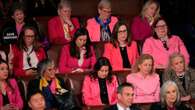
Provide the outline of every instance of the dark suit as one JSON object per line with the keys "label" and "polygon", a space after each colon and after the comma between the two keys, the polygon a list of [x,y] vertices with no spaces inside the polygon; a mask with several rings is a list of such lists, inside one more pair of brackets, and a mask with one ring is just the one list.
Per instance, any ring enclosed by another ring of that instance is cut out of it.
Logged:
{"label": "dark suit", "polygon": [[[159,102],[158,104],[154,104],[152,105],[150,110],[167,110],[167,106],[162,106]],[[187,108],[184,104],[181,103],[181,104],[175,106],[176,108],[176,110],[191,110],[191,108]]]}
{"label": "dark suit", "polygon": [[[113,105],[109,107],[104,109],[105,110],[118,110],[116,103],[115,105]],[[141,110],[141,109],[133,105],[129,107],[130,109],[131,110]]]}

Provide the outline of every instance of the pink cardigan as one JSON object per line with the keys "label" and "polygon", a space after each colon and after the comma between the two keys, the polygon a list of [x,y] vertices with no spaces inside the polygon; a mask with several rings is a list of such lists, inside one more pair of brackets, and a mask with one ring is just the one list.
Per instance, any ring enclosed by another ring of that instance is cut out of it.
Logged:
{"label": "pink cardigan", "polygon": [[[12,49],[14,56],[12,60],[13,66],[13,70],[16,77],[23,76],[25,76],[25,70],[23,70],[23,51],[19,50],[19,48],[18,47],[14,45],[13,47],[12,45]],[[43,48],[39,48],[39,50],[34,52],[36,53],[36,54],[39,61],[40,61],[46,58],[46,56],[45,52]]]}
{"label": "pink cardigan", "polygon": [[[111,43],[107,43],[106,45],[105,43],[105,47],[103,56],[108,58],[112,66],[113,70],[121,70],[125,69],[123,67],[122,57],[120,53],[120,49],[119,47],[115,48]],[[127,46],[127,52],[130,63],[132,66],[135,63],[137,58],[138,58],[139,54],[137,49],[137,45],[135,41],[132,41],[131,45],[129,46]]]}
{"label": "pink cardigan", "polygon": [[135,41],[139,40],[144,41],[144,40],[152,35],[152,29],[147,20],[142,18],[141,16],[138,16],[134,18],[132,23],[131,28],[132,36],[133,40],[137,40]]}
{"label": "pink cardigan", "polygon": [[68,44],[64,46],[61,51],[59,62],[59,69],[60,73],[68,73],[77,68],[88,69],[93,69],[93,67],[96,61],[96,58],[94,50],[92,46],[91,47],[92,56],[88,58],[84,58],[83,64],[80,67],[78,64],[78,60],[77,58],[73,58],[70,54],[69,49],[70,49],[70,45]]}
{"label": "pink cardigan", "polygon": [[[84,80],[83,85],[82,91],[83,95],[83,103],[86,105],[90,106],[94,106],[103,105],[101,101],[100,94],[100,89],[98,79],[90,79],[92,78],[88,75],[87,75]],[[114,105],[112,104],[116,104],[117,100],[117,92],[118,82],[116,76],[114,76],[112,77],[112,81],[110,84],[108,81],[106,82],[107,86],[108,96],[109,100],[109,104]]]}
{"label": "pink cardigan", "polygon": [[176,35],[172,35],[172,36],[173,37],[169,38],[168,43],[169,50],[168,51],[163,47],[163,43],[158,39],[153,39],[155,38],[151,37],[147,39],[146,40],[143,46],[143,53],[146,53],[152,55],[154,59],[155,67],[158,68],[166,68],[166,67],[168,63],[168,59],[171,54],[175,52],[179,52],[184,55],[186,63],[187,64],[189,64],[189,55],[185,46],[181,39],[177,36]]}
{"label": "pink cardigan", "polygon": [[139,73],[132,73],[127,76],[127,82],[132,83],[134,87],[134,95],[135,93],[133,103],[148,103],[159,102],[160,100],[160,80],[158,74],[154,73],[151,73],[153,74],[147,76],[144,78],[142,74],[143,73],[137,72]]}
{"label": "pink cardigan", "polygon": [[[6,93],[7,93],[10,104],[12,104],[16,106],[21,110],[22,110],[23,106],[23,101],[21,97],[19,89],[17,83],[15,79],[9,79],[9,81],[13,89],[13,91],[9,89],[12,89],[10,88],[6,88]],[[0,109],[3,105],[3,97],[1,91],[0,94]]]}
{"label": "pink cardigan", "polygon": [[[69,42],[69,41],[65,39],[63,26],[62,24],[59,16],[57,16],[55,17],[50,20],[49,19],[48,25],[48,29],[49,39],[52,44],[65,44]],[[74,26],[75,26],[73,31],[71,31],[71,36],[73,36],[76,31],[80,26],[79,22],[77,18],[71,18],[71,20]]]}
{"label": "pink cardigan", "polygon": [[[86,27],[89,33],[90,38],[92,42],[99,42],[100,40],[100,25],[96,22],[95,18],[91,18],[87,20],[87,27]],[[111,21],[109,25],[111,31],[112,33],[112,31],[114,27],[114,26],[118,20],[117,17],[112,16],[111,19]]]}

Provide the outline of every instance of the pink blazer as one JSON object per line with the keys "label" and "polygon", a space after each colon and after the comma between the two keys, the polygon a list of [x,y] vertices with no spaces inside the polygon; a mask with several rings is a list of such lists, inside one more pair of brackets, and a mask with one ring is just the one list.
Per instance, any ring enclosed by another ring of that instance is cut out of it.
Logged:
{"label": "pink blazer", "polygon": [[88,69],[93,69],[93,67],[96,61],[96,58],[95,53],[93,47],[91,47],[92,56],[88,58],[84,58],[83,64],[80,67],[78,64],[78,60],[77,58],[73,58],[70,54],[69,49],[70,49],[70,45],[68,44],[64,46],[61,51],[59,62],[59,69],[60,73],[66,73],[70,72],[75,69],[77,68]]}
{"label": "pink blazer", "polygon": [[168,63],[168,59],[171,54],[175,52],[179,52],[184,55],[186,63],[187,64],[189,64],[189,55],[185,46],[183,42],[178,36],[174,35],[172,35],[171,39],[170,37],[167,44],[168,44],[169,49],[168,51],[163,47],[163,43],[158,39],[153,39],[155,38],[151,37],[147,39],[146,40],[143,46],[143,53],[146,53],[152,55],[154,59],[155,67],[160,68],[166,68],[166,67]]}
{"label": "pink blazer", "polygon": [[[9,81],[13,89],[13,91],[11,90],[12,89],[7,87],[6,89],[6,93],[7,93],[10,104],[12,104],[16,106],[21,110],[22,110],[23,106],[23,101],[21,97],[19,89],[17,83],[15,79],[9,79]],[[0,109],[3,105],[3,97],[1,91],[0,94]]]}
{"label": "pink blazer", "polygon": [[132,36],[133,40],[137,40],[135,41],[139,40],[144,41],[144,40],[152,35],[152,29],[147,20],[142,18],[141,16],[138,16],[134,18],[132,23],[131,28]]}
{"label": "pink blazer", "polygon": [[[100,94],[100,89],[98,79],[90,79],[92,78],[88,75],[87,75],[84,80],[83,85],[82,91],[83,95],[83,103],[88,106],[94,106],[103,105],[101,101]],[[114,105],[112,104],[116,104],[117,100],[117,92],[118,82],[116,76],[113,76],[112,81],[110,84],[108,81],[106,82],[107,86],[108,96],[109,100],[109,104]]]}
{"label": "pink blazer", "polygon": [[[99,42],[100,40],[100,25],[96,22],[95,18],[91,18],[87,20],[87,27],[86,27],[89,33],[90,38],[92,42]],[[111,23],[110,21],[109,27],[111,31],[112,33],[112,31],[114,27],[114,26],[118,20],[117,17],[112,16],[111,19]]]}
{"label": "pink blazer", "polygon": [[[13,65],[13,69],[14,73],[17,77],[21,76],[25,76],[25,70],[23,70],[23,51],[19,50],[17,46],[16,48],[15,44],[13,47],[12,45],[12,50],[14,55],[12,56],[14,56],[12,60]],[[36,54],[39,61],[40,61],[46,58],[46,56],[45,52],[43,48],[39,48],[39,50],[34,52],[36,53]]]}
{"label": "pink blazer", "polygon": [[[125,69],[123,67],[122,57],[120,53],[120,49],[119,47],[115,48],[111,43],[107,43],[106,45],[105,43],[105,47],[103,56],[108,58],[112,66],[113,70],[121,70]],[[127,52],[130,63],[132,65],[136,62],[136,58],[137,59],[139,55],[136,42],[134,41],[133,40],[130,46],[127,46]]]}
{"label": "pink blazer", "polygon": [[159,102],[160,100],[160,80],[158,74],[154,73],[152,73],[152,74],[145,77],[145,78],[141,75],[143,74],[139,72],[137,73],[132,73],[127,76],[127,82],[132,83],[134,87],[134,95],[135,93],[133,103],[148,103]]}
{"label": "pink blazer", "polygon": [[[62,24],[59,16],[57,16],[55,17],[50,20],[49,19],[48,25],[48,29],[49,39],[52,44],[65,44],[69,42],[69,41],[65,39],[63,26]],[[79,22],[77,18],[71,18],[71,20],[73,24],[75,27],[73,31],[71,31],[71,35],[73,36],[75,32],[80,26]]]}

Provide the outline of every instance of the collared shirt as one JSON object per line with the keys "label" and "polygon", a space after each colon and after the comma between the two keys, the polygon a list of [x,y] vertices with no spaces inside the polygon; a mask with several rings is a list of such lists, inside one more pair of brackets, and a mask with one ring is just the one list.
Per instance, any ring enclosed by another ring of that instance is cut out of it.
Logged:
{"label": "collared shirt", "polygon": [[118,110],[130,110],[130,108],[129,107],[125,108],[124,108],[119,104],[117,102],[117,106]]}

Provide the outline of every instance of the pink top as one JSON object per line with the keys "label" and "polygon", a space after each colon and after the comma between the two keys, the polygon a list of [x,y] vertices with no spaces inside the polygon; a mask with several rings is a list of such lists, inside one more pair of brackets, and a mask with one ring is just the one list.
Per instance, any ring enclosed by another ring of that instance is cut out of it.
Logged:
{"label": "pink top", "polygon": [[[99,42],[100,40],[100,25],[96,22],[95,18],[91,18],[87,20],[87,27],[86,27],[89,33],[90,38],[92,42]],[[110,30],[112,33],[112,31],[114,27],[114,26],[118,20],[117,17],[112,16],[111,19],[111,21],[109,25]]]}
{"label": "pink top", "polygon": [[131,31],[133,40],[140,40],[144,41],[144,40],[152,35],[152,29],[147,20],[142,18],[141,16],[138,16],[134,18],[131,26]]}
{"label": "pink top", "polygon": [[96,58],[94,50],[92,46],[91,47],[92,56],[88,58],[84,58],[83,64],[80,67],[78,64],[78,58],[75,58],[70,55],[70,50],[69,52],[70,46],[69,44],[68,44],[64,46],[61,51],[59,62],[59,69],[60,73],[68,73],[77,68],[88,69],[93,69],[93,67],[96,61]]}
{"label": "pink top", "polygon": [[139,73],[132,73],[127,76],[127,82],[132,83],[134,87],[134,95],[135,93],[133,103],[148,103],[159,102],[160,100],[160,80],[158,74],[154,73],[153,73],[150,75],[148,75],[144,78],[142,74],[143,73],[137,72]]}
{"label": "pink top", "polygon": [[[23,106],[23,101],[21,97],[19,89],[17,83],[15,79],[9,79],[9,81],[13,89],[13,90],[12,92],[11,88],[7,87],[6,89],[6,93],[7,93],[10,104],[12,104],[19,108],[21,110],[22,110]],[[3,105],[3,97],[1,91],[0,94],[0,109]]]}
{"label": "pink top", "polygon": [[[120,52],[120,48],[119,47],[115,48],[111,43],[107,43],[106,45],[105,43],[105,47],[103,56],[107,57],[109,60],[112,66],[113,70],[121,70],[125,69],[123,67],[122,57]],[[130,62],[131,66],[132,65],[136,62],[136,58],[137,59],[139,55],[136,42],[134,41],[133,40],[130,46],[127,46],[127,50],[128,58]]]}
{"label": "pink top", "polygon": [[[100,93],[100,89],[98,79],[90,79],[92,78],[88,75],[87,75],[84,80],[83,83],[82,94],[83,92],[83,103],[89,106],[94,106],[103,105],[101,101]],[[112,77],[112,81],[110,84],[107,80],[107,83],[106,81],[107,87],[109,102],[110,105],[116,104],[117,100],[117,92],[118,82],[116,76],[114,76]]]}
{"label": "pink top", "polygon": [[[48,29],[49,39],[52,44],[65,44],[69,42],[69,41],[65,39],[64,29],[61,21],[59,16],[57,16],[55,17],[50,20],[49,19],[48,25]],[[80,26],[79,22],[77,18],[71,18],[71,20],[74,26],[74,31],[73,29],[70,33],[72,37],[76,31]]]}
{"label": "pink top", "polygon": [[158,39],[153,39],[155,38],[151,37],[147,39],[146,40],[143,46],[143,53],[146,53],[152,55],[154,59],[155,67],[160,68],[166,68],[166,67],[168,63],[168,59],[171,54],[175,52],[179,52],[184,55],[186,63],[187,64],[189,64],[189,55],[185,46],[183,42],[178,36],[174,35],[172,35],[172,37],[168,39],[168,44],[167,42],[169,49],[170,50],[166,50],[163,46],[163,43]]}

